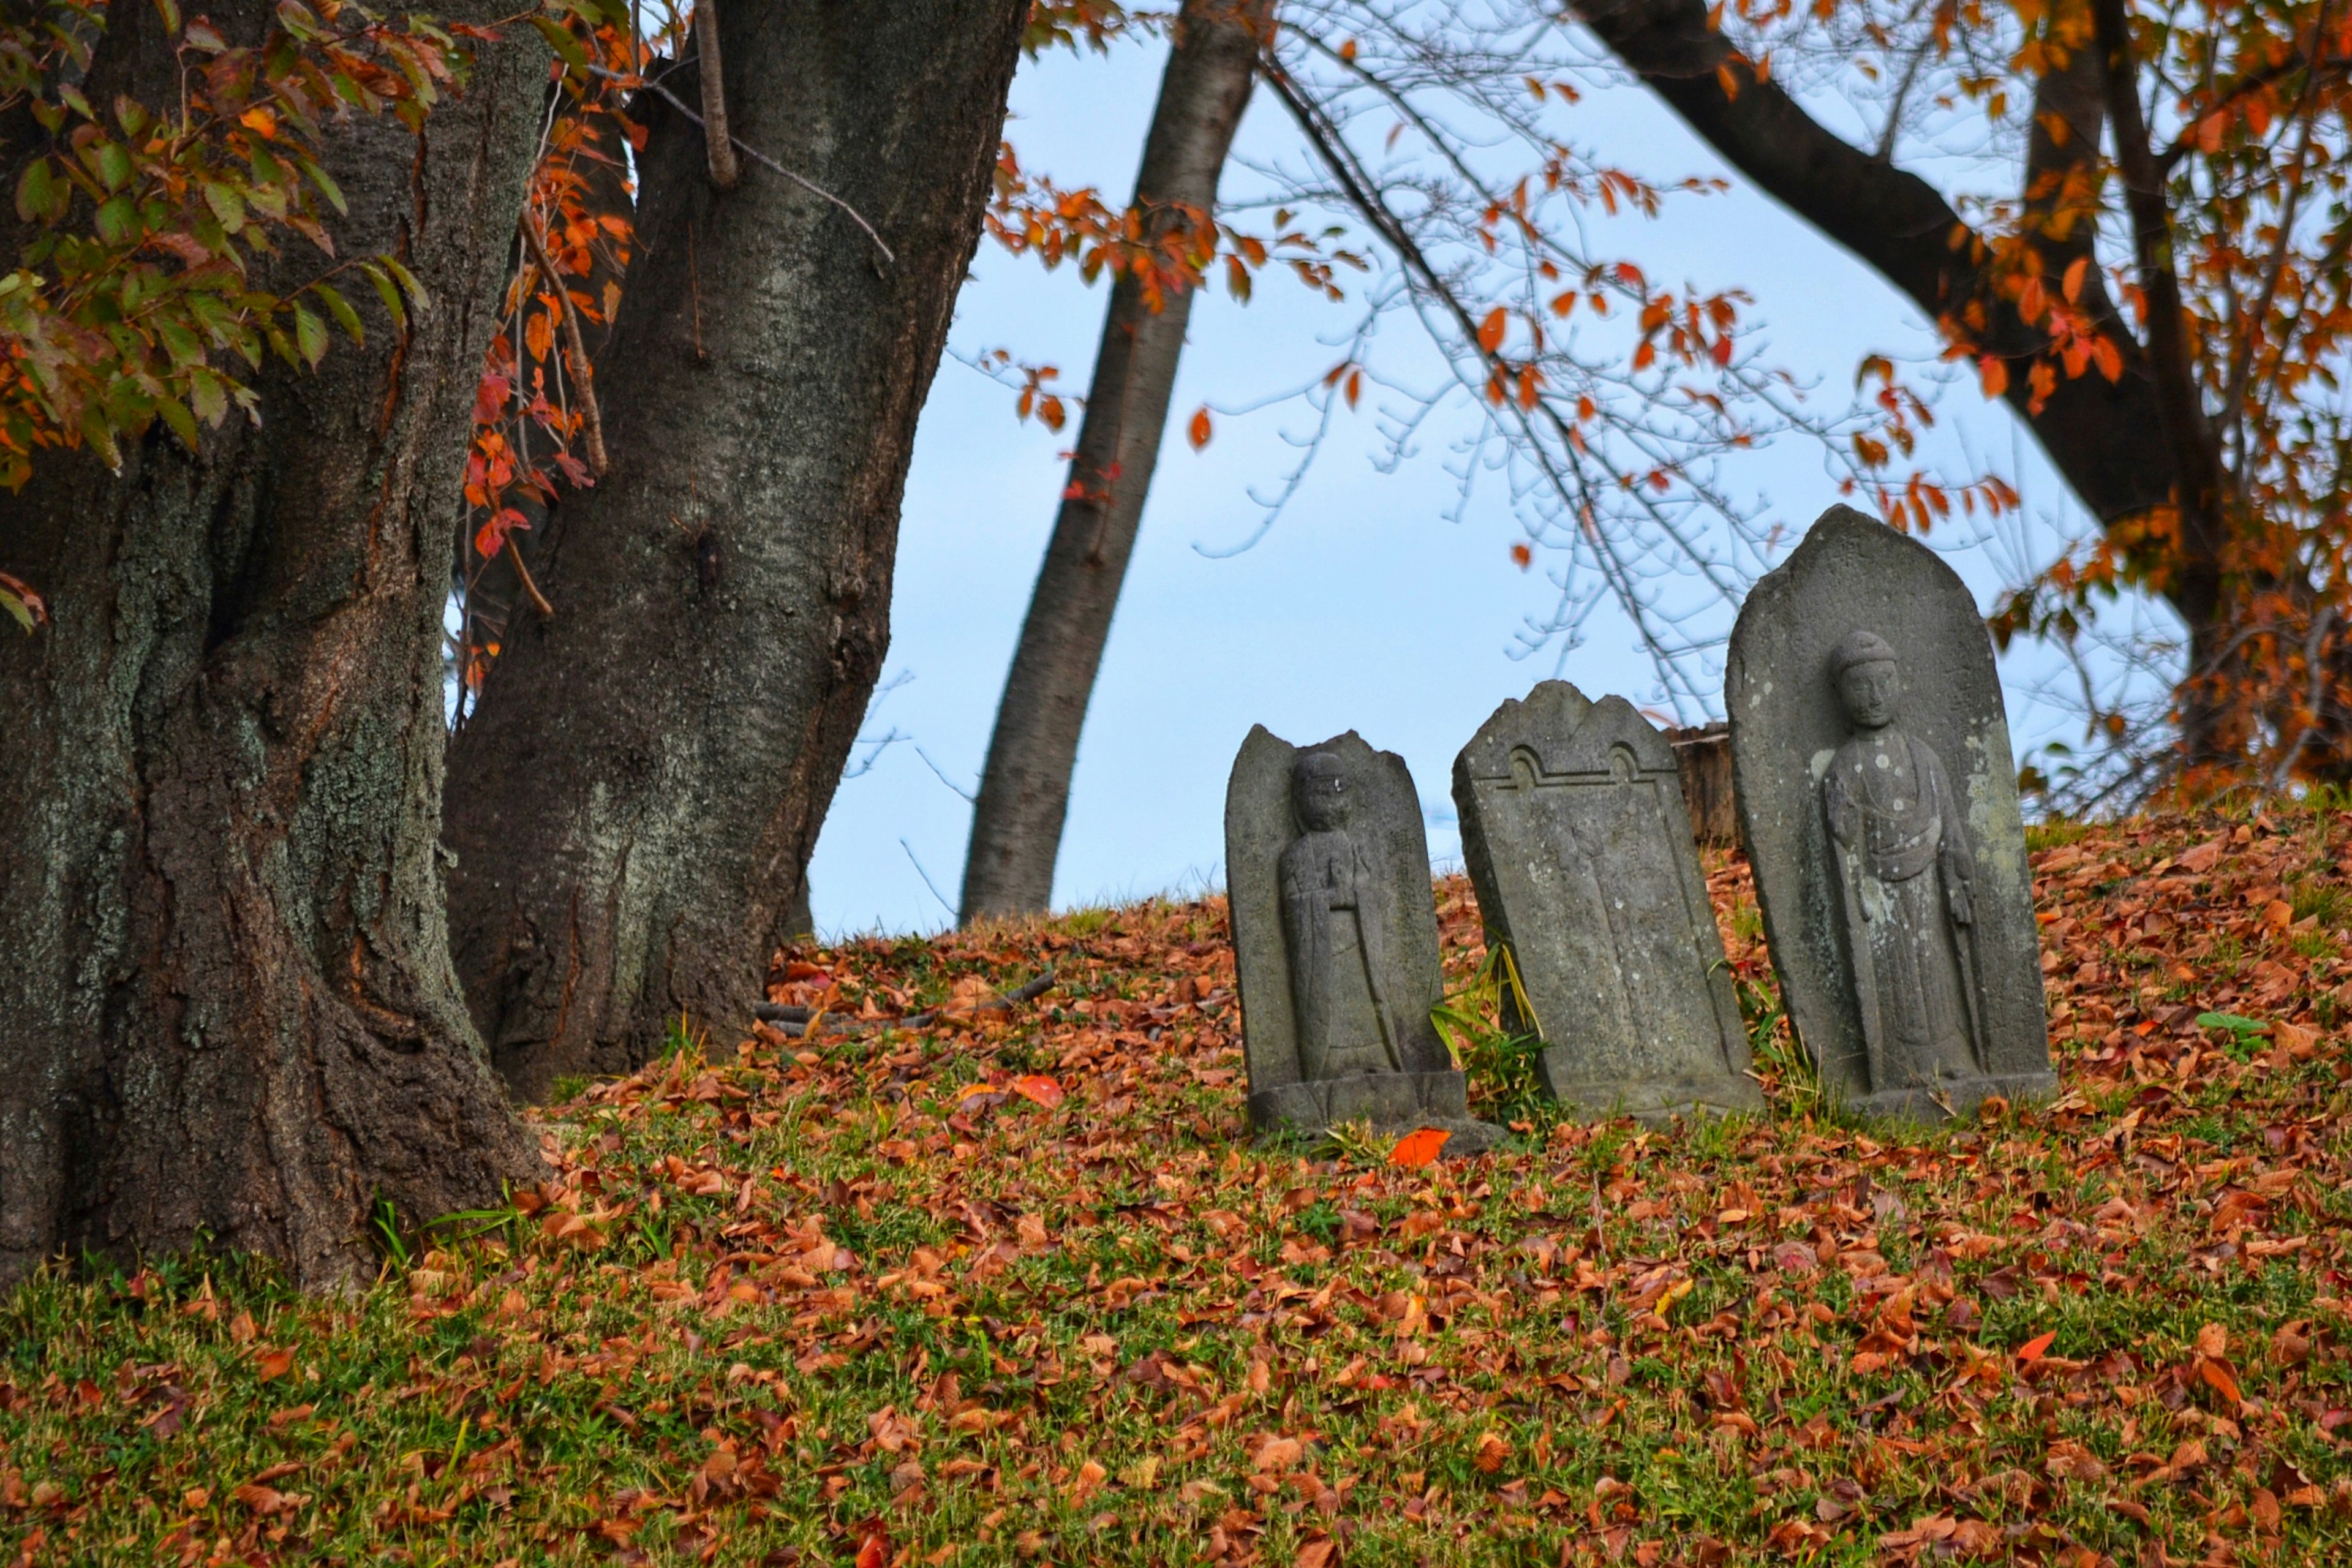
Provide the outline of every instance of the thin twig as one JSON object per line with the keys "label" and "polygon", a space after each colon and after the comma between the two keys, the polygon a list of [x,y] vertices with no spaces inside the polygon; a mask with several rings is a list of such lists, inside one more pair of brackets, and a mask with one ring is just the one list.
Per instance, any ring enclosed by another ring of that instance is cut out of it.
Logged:
{"label": "thin twig", "polygon": [[[1055,972],[1051,967],[1010,994],[986,998],[973,1005],[971,1010],[973,1014],[1004,1011],[1042,995],[1055,984]],[[761,1002],[752,1005],[754,1018],[772,1024],[793,1026],[785,1031],[791,1038],[793,1027],[805,1033],[806,1026],[822,1010],[804,1006]],[[845,1021],[835,1026],[840,1033],[856,1034],[877,1028],[920,1028],[929,1026],[953,1008],[941,1008],[906,1016],[894,1019]]]}
{"label": "thin twig", "polygon": [[[895,254],[874,227],[856,207],[805,177],[791,170],[730,132],[728,140],[736,150],[845,212],[871,240],[887,263],[895,265]],[[703,118],[658,81],[647,80],[636,84],[659,95],[689,121],[708,130]],[[625,83],[633,81],[628,76],[592,63],[589,68],[593,74]]]}
{"label": "thin twig", "polygon": [[694,25],[709,175],[713,185],[722,190],[733,190],[740,178],[740,168],[731,145],[725,99],[717,0],[695,0]]}
{"label": "thin twig", "polygon": [[551,260],[535,217],[526,211],[521,226],[533,258],[561,303],[561,317],[567,351],[572,362],[574,381],[581,399],[587,462],[592,474],[602,478],[609,464],[602,429],[600,407],[594,390],[593,365],[585,348],[576,307],[567,285]]}
{"label": "thin twig", "polygon": [[555,612],[552,605],[541,592],[523,560],[519,545],[511,538],[505,542],[505,552],[511,561],[521,585],[536,609],[544,616],[551,617]]}

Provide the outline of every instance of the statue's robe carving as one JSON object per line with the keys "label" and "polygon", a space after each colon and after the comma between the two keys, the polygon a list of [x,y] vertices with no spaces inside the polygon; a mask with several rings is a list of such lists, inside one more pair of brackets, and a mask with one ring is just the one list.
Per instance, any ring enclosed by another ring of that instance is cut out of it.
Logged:
{"label": "statue's robe carving", "polygon": [[1979,1006],[1971,939],[1973,868],[1950,784],[1931,748],[1891,728],[1874,736],[1855,736],[1839,747],[1822,782],[1822,804],[1838,866],[1846,929],[1874,1092],[1979,1076],[1985,1071],[1978,1044]]}
{"label": "statue's robe carving", "polygon": [[1279,868],[1285,939],[1290,959],[1301,1076],[1312,1081],[1360,1073],[1402,1070],[1399,1045],[1402,1032],[1381,985],[1392,949],[1380,891],[1379,872],[1344,828],[1306,833],[1282,853]]}

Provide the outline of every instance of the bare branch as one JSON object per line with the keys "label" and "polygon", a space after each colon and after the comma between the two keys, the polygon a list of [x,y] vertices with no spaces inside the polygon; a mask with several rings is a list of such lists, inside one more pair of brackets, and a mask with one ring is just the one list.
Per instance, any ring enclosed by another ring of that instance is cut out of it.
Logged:
{"label": "bare branch", "polygon": [[717,0],[695,0],[694,25],[709,176],[713,185],[722,190],[732,190],[740,180],[740,169],[728,127]]}

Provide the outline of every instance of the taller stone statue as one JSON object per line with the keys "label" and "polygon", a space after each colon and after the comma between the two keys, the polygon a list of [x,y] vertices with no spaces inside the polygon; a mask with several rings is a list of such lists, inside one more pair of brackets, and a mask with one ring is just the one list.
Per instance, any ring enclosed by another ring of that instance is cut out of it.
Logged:
{"label": "taller stone statue", "polygon": [[1476,1152],[1499,1140],[1499,1130],[1470,1118],[1465,1076],[1454,1068],[1430,1016],[1442,995],[1438,935],[1425,832],[1412,777],[1401,757],[1374,750],[1352,731],[1308,748],[1296,747],[1254,727],[1234,762],[1226,805],[1226,875],[1242,1006],[1251,1123],[1262,1132],[1286,1127],[1311,1134],[1357,1121],[1392,1135],[1428,1127],[1446,1131],[1448,1154]]}
{"label": "taller stone statue", "polygon": [[1726,696],[1741,817],[1772,955],[1797,1032],[1828,1083],[1864,1110],[1925,1118],[1964,1112],[1989,1095],[2040,1094],[2053,1089],[2035,921],[2004,710],[1990,638],[1965,584],[1930,549],[1842,506],[1822,515],[1788,562],[1756,584],[1735,626],[1727,666]]}

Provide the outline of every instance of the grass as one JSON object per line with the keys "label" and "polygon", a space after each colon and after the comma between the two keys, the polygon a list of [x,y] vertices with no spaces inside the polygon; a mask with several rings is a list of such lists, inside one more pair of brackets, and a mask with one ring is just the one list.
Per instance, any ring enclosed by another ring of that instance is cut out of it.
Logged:
{"label": "grass", "polygon": [[[2061,1099],[1931,1131],[1854,1122],[1826,1100],[1780,1015],[1741,865],[1711,856],[1709,875],[1770,1113],[1656,1130],[1561,1121],[1529,1100],[1497,1037],[1470,1037],[1475,1108],[1516,1128],[1501,1153],[1408,1171],[1360,1127],[1319,1148],[1250,1143],[1222,905],[1160,903],[1019,929],[795,953],[780,1000],[904,1014],[1056,970],[1057,989],[1013,1015],[822,1041],[715,1041],[689,1026],[640,1075],[583,1087],[541,1116],[561,1153],[549,1183],[425,1246],[388,1215],[383,1280],[351,1300],[299,1299],[257,1261],[202,1257],[50,1268],[7,1300],[0,1324],[0,1558],[42,1563],[1264,1563],[1273,1565],[1781,1563],[2328,1563],[2352,1553],[2352,1371],[2344,1290],[2352,1065],[2318,1020],[2352,967],[2301,952],[2255,895],[2298,874],[2338,888],[2345,836],[2333,820],[2278,812],[2205,876],[2149,870],[2241,821],[2168,819],[2087,828],[2037,849]],[[1438,889],[1451,994],[1492,973],[1460,879]],[[2125,990],[2130,975],[2184,968],[2178,1001]],[[2227,942],[2241,962],[2227,973],[2184,955]],[[2199,1027],[2181,1006],[2265,1027]],[[2175,928],[2135,935],[2158,906]]]}

